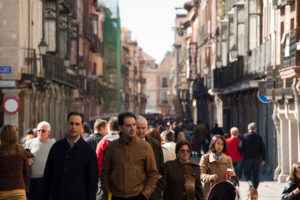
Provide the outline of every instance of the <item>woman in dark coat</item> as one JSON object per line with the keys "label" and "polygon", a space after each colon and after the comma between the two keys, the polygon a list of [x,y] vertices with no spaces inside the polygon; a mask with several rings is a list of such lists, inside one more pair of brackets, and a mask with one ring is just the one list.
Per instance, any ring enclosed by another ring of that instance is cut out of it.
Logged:
{"label": "woman in dark coat", "polygon": [[289,178],[289,181],[285,187],[282,193],[281,200],[296,200],[300,199],[300,163],[294,163],[292,167]]}
{"label": "woman in dark coat", "polygon": [[181,141],[176,145],[176,149],[177,159],[172,161],[165,162],[164,172],[162,180],[163,180],[164,194],[164,200],[204,200],[203,195],[202,188],[200,180],[200,169],[198,165],[191,162],[191,144],[187,141]]}

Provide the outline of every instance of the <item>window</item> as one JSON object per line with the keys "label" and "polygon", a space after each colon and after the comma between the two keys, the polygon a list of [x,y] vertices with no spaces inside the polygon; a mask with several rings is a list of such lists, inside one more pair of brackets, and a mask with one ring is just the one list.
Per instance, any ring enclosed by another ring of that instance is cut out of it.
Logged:
{"label": "window", "polygon": [[284,22],[281,22],[280,29],[280,38],[282,39],[284,32]]}
{"label": "window", "polygon": [[162,86],[161,84],[162,88],[167,88],[168,86],[168,81],[166,77],[163,77],[162,80]]}
{"label": "window", "polygon": [[292,18],[290,23],[292,24],[290,24],[291,30],[291,31],[294,30],[295,25],[294,27],[295,23],[295,22],[294,18]]}

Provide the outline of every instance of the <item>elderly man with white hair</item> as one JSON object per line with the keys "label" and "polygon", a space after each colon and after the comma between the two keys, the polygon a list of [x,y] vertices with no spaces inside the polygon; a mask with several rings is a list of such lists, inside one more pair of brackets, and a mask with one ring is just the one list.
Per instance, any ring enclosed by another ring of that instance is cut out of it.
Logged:
{"label": "elderly man with white hair", "polygon": [[55,142],[55,139],[51,139],[49,138],[51,130],[51,127],[49,123],[45,121],[43,121],[38,123],[36,130],[37,130],[37,137],[33,139],[28,141],[25,145],[25,148],[30,150],[34,157],[33,158],[33,163],[31,171],[30,183],[29,194],[29,199],[32,200],[38,200],[42,199],[43,183],[43,178],[44,170],[50,149]]}

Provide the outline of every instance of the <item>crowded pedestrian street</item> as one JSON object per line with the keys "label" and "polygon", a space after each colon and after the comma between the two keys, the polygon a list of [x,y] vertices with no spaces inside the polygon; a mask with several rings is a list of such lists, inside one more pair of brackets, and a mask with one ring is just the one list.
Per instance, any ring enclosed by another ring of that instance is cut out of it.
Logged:
{"label": "crowded pedestrian street", "polygon": [[300,0],[91,0],[0,0],[0,200],[300,200]]}

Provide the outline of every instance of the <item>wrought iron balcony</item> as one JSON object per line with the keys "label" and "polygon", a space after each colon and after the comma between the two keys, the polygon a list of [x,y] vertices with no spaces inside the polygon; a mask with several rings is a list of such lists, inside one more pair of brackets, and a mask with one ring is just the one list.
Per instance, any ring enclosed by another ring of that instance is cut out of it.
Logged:
{"label": "wrought iron balcony", "polygon": [[239,56],[237,61],[234,62],[229,64],[228,66],[215,69],[214,69],[213,73],[214,79],[213,77],[214,83],[214,88],[224,88],[234,84],[244,79],[244,61],[243,57]]}
{"label": "wrought iron balcony", "polygon": [[100,53],[102,56],[104,53],[104,46],[102,40],[101,42],[99,38],[96,34],[92,33],[90,36],[90,45],[91,45],[90,47],[93,52]]}
{"label": "wrought iron balcony", "polygon": [[45,79],[48,79],[71,87],[75,87],[77,86],[77,82],[76,81],[77,77],[74,75],[67,73],[67,71],[64,65],[64,59],[60,58],[56,56],[50,55],[45,55],[42,57],[43,62]]}
{"label": "wrought iron balcony", "polygon": [[37,68],[37,62],[38,60],[35,49],[25,49],[24,53],[25,63],[28,66],[22,72],[22,79],[25,80],[31,80],[31,81],[35,80],[38,75]]}

